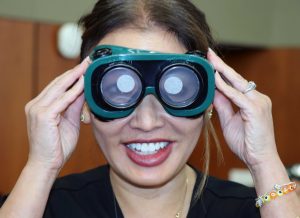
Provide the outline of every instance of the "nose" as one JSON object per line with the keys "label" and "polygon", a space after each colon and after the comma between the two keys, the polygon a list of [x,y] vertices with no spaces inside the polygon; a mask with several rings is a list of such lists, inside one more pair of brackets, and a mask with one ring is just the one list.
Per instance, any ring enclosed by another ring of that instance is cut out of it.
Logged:
{"label": "nose", "polygon": [[164,121],[163,117],[166,112],[161,104],[156,98],[155,96],[151,95],[146,95],[140,104],[139,104],[131,115],[130,126],[133,128],[148,132],[161,127],[164,125]]}

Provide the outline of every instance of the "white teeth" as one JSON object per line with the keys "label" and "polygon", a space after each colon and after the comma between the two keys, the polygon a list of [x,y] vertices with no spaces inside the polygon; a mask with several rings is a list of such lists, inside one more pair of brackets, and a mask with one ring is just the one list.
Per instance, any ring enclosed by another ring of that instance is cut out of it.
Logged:
{"label": "white teeth", "polygon": [[155,143],[155,150],[159,150],[160,148],[160,144],[159,143]]}
{"label": "white teeth", "polygon": [[141,147],[141,151],[143,152],[147,152],[148,151],[147,144],[145,143],[143,143]]}
{"label": "white teeth", "polygon": [[170,142],[158,142],[154,143],[135,143],[127,144],[126,146],[130,149],[136,152],[141,155],[145,155],[154,154],[158,152],[161,149],[165,148],[169,143]]}

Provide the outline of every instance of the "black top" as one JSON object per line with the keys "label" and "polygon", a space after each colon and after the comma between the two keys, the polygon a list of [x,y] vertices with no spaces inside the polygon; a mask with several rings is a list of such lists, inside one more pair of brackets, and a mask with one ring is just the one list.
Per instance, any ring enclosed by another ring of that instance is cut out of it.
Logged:
{"label": "black top", "polygon": [[[62,218],[122,218],[123,216],[120,208],[114,197],[109,175],[109,168],[107,165],[79,174],[74,174],[57,179],[50,194],[44,216],[46,218],[51,218],[55,217]],[[192,202],[189,209],[188,218],[200,218],[204,217],[213,218],[236,218],[241,217],[246,218],[250,218],[260,217],[259,211],[255,206],[255,199],[256,195],[255,190],[233,182],[219,180],[209,176],[204,192],[199,200]],[[197,176],[193,197],[201,180],[201,173],[197,171]],[[4,201],[4,197],[0,198],[0,206]]]}

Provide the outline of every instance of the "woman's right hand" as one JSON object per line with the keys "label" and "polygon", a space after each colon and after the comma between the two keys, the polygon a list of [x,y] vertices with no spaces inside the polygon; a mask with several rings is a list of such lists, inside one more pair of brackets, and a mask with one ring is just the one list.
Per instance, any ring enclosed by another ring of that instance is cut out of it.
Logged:
{"label": "woman's right hand", "polygon": [[26,105],[25,109],[27,121],[27,125],[30,147],[28,163],[36,165],[41,165],[50,169],[59,172],[74,150],[78,141],[80,126],[80,116],[84,100],[83,90],[84,84],[83,75],[90,63],[90,59],[87,57],[81,64],[59,76],[54,80],[35,98]]}

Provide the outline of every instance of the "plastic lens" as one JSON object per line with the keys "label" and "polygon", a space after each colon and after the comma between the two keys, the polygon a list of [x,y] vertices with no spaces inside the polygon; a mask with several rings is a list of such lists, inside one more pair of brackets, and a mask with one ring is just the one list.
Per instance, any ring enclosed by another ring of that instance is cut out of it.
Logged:
{"label": "plastic lens", "polygon": [[200,83],[199,79],[194,70],[187,66],[183,65],[173,66],[164,71],[161,78],[159,82],[159,92],[162,99],[166,104],[176,108],[186,107],[192,104],[196,99],[198,95],[200,88]]}
{"label": "plastic lens", "polygon": [[101,81],[100,86],[101,93],[105,102],[110,105],[116,108],[126,108],[131,106],[135,104],[138,100],[142,92],[142,83],[139,77],[135,71],[129,67],[123,66],[118,66],[110,69],[106,72]]}

